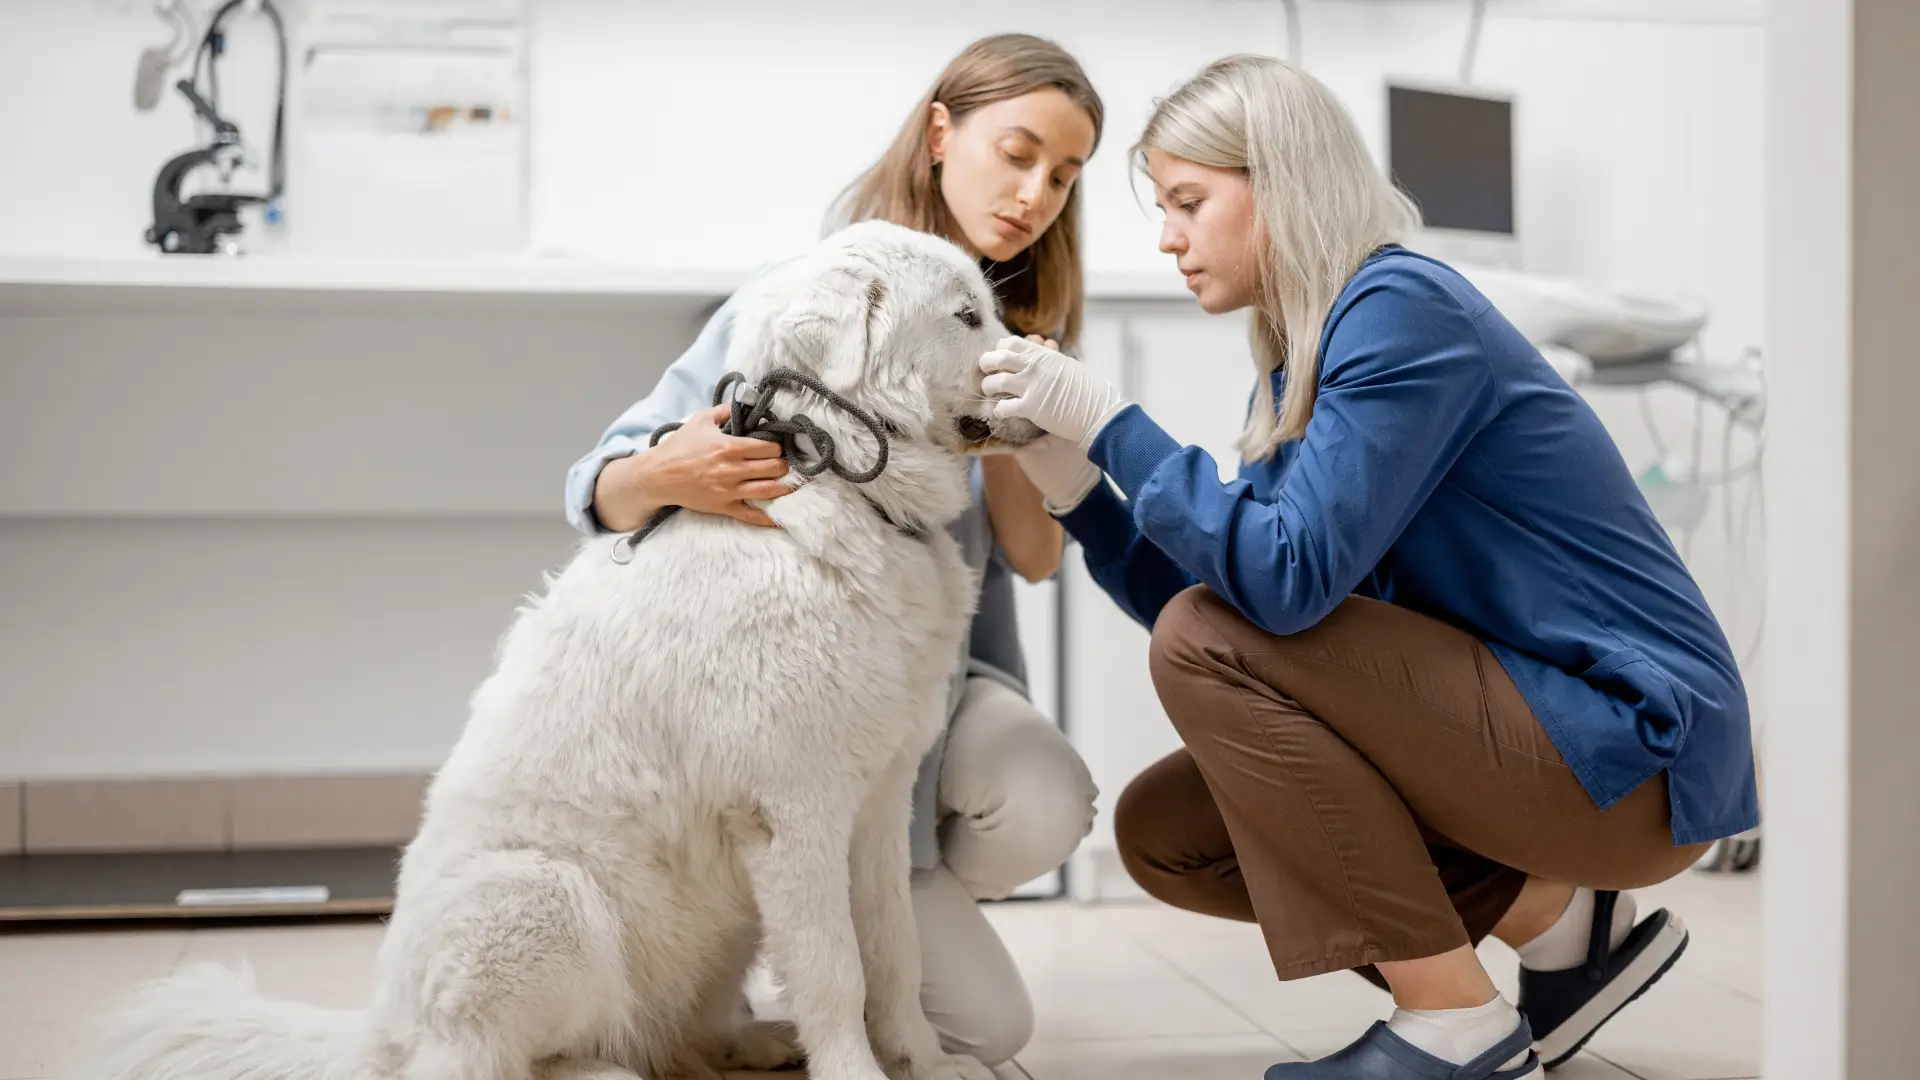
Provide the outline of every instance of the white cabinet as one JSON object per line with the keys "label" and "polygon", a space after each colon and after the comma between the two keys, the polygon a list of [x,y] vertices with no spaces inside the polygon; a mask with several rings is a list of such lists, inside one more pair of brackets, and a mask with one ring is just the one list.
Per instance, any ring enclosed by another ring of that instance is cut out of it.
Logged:
{"label": "white cabinet", "polygon": [[[1071,866],[1069,887],[1076,898],[1090,900],[1134,892],[1117,862],[1111,812],[1122,789],[1141,769],[1181,745],[1160,705],[1147,668],[1148,632],[1122,612],[1088,576],[1078,547],[1070,549],[1062,575],[1061,666],[1066,730],[1087,762],[1100,789],[1096,826]],[[1204,447],[1220,464],[1225,479],[1238,469],[1233,445],[1243,420],[1253,372],[1244,316],[1209,317],[1183,301],[1101,305],[1093,310],[1080,347],[1084,359],[1120,384],[1124,392],[1181,442]]]}

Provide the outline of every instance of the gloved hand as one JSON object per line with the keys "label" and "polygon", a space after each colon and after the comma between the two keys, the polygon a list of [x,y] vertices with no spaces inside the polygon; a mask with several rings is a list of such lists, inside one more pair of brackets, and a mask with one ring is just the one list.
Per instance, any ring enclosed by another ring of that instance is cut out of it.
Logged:
{"label": "gloved hand", "polygon": [[1102,470],[1093,464],[1080,448],[1058,436],[1050,434],[1014,451],[1013,455],[1028,479],[1042,495],[1043,506],[1051,515],[1064,515],[1077,507],[1103,478]]}
{"label": "gloved hand", "polygon": [[1085,451],[1104,424],[1128,404],[1115,387],[1076,360],[1032,340],[1008,337],[979,359],[980,367],[986,374],[981,387],[988,397],[1001,397],[994,410],[1002,418],[1022,417]]}

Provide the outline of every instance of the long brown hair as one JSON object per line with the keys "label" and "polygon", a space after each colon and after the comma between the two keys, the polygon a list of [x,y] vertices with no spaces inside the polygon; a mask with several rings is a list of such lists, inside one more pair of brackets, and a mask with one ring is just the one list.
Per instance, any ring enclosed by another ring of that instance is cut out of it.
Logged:
{"label": "long brown hair", "polygon": [[[1062,91],[1093,120],[1097,148],[1103,121],[1104,106],[1078,62],[1054,42],[1027,34],[1002,34],[975,41],[954,58],[915,108],[885,154],[842,192],[829,219],[829,228],[876,218],[957,241],[965,239],[939,190],[940,177],[927,136],[932,104],[944,103],[954,124],[979,107],[1050,87]],[[1054,335],[1065,345],[1077,339],[1083,316],[1084,297],[1079,234],[1079,186],[1076,182],[1056,220],[1019,257],[987,268],[1003,304],[1002,320],[1015,332]]]}

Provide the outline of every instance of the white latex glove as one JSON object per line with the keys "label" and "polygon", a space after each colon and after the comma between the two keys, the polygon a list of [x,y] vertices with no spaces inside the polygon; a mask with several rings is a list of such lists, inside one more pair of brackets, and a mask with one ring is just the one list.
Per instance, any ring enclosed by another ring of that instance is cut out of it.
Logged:
{"label": "white latex glove", "polygon": [[1014,451],[1013,455],[1028,479],[1043,496],[1043,506],[1051,515],[1064,515],[1077,507],[1103,478],[1102,470],[1091,462],[1080,448],[1058,436],[1050,434]]}
{"label": "white latex glove", "polygon": [[979,359],[981,370],[986,373],[981,386],[986,396],[1003,398],[994,406],[997,417],[1026,419],[1085,451],[1104,424],[1129,404],[1112,385],[1076,360],[1046,346],[1027,339],[1008,337]]}

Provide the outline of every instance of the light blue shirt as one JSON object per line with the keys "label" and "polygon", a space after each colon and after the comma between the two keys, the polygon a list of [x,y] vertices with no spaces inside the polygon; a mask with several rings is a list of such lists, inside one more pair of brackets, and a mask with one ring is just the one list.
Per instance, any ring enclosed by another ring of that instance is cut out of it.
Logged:
{"label": "light blue shirt", "polygon": [[[569,522],[584,535],[605,533],[592,509],[593,490],[606,462],[644,450],[653,431],[711,405],[715,386],[725,373],[738,296],[723,304],[684,353],[667,370],[651,393],[625,411],[604,433],[598,445],[572,466],[566,480],[566,510]],[[970,629],[967,654],[958,658],[949,686],[947,712],[949,723],[959,707],[968,675],[990,676],[1025,696],[1025,662],[1019,638],[1010,567],[993,537],[984,502],[981,472],[976,461],[972,470],[973,501],[966,513],[949,527],[981,584],[979,604]],[[945,741],[945,730],[922,763],[913,795],[912,854],[915,869],[927,870],[938,865],[939,779]]]}

